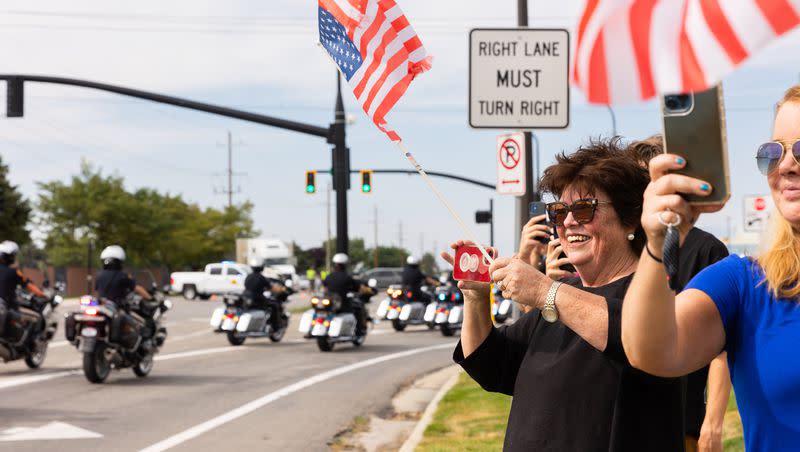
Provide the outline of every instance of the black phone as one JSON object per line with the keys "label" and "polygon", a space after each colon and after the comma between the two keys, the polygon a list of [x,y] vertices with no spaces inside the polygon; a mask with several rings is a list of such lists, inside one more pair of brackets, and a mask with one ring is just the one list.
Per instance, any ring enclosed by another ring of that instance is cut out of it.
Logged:
{"label": "black phone", "polygon": [[664,134],[664,150],[685,157],[687,163],[684,168],[675,172],[710,182],[714,191],[708,196],[683,195],[691,204],[721,204],[726,202],[730,196],[730,189],[724,108],[721,83],[706,91],[675,95],[667,95],[662,98],[662,107]]}
{"label": "black phone", "polygon": [[[546,209],[547,203],[540,201],[536,201],[529,203],[529,218],[542,215],[546,215]],[[548,238],[537,238],[536,240],[546,245],[550,242]],[[548,219],[549,218],[545,218],[545,222],[549,225]]]}
{"label": "black phone", "polygon": [[[559,268],[563,271],[569,272],[572,273],[576,273],[576,270],[574,266],[570,263],[562,265]],[[553,238],[559,238],[557,230],[557,228],[554,224],[552,228],[553,234]],[[567,258],[566,254],[562,251],[558,258],[558,259]]]}

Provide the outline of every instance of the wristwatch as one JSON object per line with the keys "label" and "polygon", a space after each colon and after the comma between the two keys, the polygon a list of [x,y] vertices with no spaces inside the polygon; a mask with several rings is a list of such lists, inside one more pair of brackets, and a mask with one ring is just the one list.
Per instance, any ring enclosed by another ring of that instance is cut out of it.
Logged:
{"label": "wristwatch", "polygon": [[541,315],[544,320],[550,323],[553,323],[557,321],[559,317],[558,312],[555,305],[555,299],[557,291],[562,282],[554,281],[551,286],[546,296],[545,302],[541,310]]}

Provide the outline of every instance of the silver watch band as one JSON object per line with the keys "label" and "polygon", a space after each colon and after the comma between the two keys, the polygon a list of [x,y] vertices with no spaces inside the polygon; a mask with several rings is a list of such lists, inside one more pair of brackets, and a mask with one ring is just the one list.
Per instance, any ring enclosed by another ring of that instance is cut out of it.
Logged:
{"label": "silver watch band", "polygon": [[558,281],[554,281],[550,287],[548,291],[544,305],[545,308],[549,307],[551,308],[555,308],[555,300],[558,288],[564,283]]}

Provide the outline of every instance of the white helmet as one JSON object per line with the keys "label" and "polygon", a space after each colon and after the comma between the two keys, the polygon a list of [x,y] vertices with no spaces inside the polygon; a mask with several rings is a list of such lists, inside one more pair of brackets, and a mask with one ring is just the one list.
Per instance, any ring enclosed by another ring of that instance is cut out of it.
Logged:
{"label": "white helmet", "polygon": [[249,266],[255,268],[263,268],[264,264],[263,260],[254,257],[249,260]]}
{"label": "white helmet", "polygon": [[407,257],[406,262],[408,265],[413,266],[419,265],[420,261],[419,258],[413,255],[411,255]]}
{"label": "white helmet", "polygon": [[14,256],[19,253],[19,245],[15,242],[6,240],[0,243],[0,254],[4,254]]}
{"label": "white helmet", "polygon": [[332,261],[335,264],[339,264],[344,265],[348,264],[349,260],[349,258],[347,254],[343,253],[338,253],[333,256]]}
{"label": "white helmet", "polygon": [[103,250],[100,255],[100,259],[104,261],[111,259],[115,259],[123,262],[126,258],[126,254],[124,250],[121,246],[115,245],[110,245]]}

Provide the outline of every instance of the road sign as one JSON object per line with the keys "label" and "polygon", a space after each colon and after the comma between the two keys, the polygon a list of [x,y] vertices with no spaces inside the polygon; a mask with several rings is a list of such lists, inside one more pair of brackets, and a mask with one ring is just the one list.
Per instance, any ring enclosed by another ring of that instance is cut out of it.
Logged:
{"label": "road sign", "polygon": [[470,35],[469,125],[474,128],[495,128],[518,129],[543,128],[567,128],[569,123],[569,31],[562,29],[531,29],[511,28],[507,29],[472,29]]}
{"label": "road sign", "polygon": [[771,196],[767,195],[749,195],[744,197],[743,222],[744,220],[743,229],[746,232],[760,232],[764,230],[773,209],[773,202]]}
{"label": "road sign", "polygon": [[523,133],[519,132],[511,134],[501,135],[497,138],[496,158],[497,160],[497,182],[496,189],[498,194],[521,196],[526,194],[525,151],[525,142]]}

